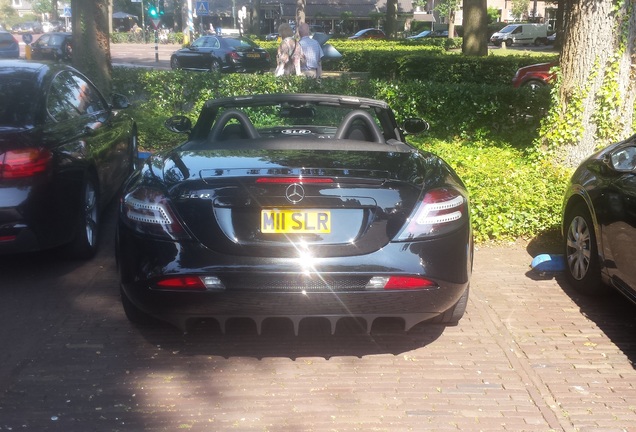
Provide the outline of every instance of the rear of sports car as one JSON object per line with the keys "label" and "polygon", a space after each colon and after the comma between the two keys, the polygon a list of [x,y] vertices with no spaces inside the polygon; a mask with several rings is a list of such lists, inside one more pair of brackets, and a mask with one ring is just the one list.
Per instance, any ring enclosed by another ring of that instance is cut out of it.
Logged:
{"label": "rear of sports car", "polygon": [[333,333],[340,318],[353,317],[365,320],[368,332],[376,318],[402,318],[406,330],[423,321],[434,319],[445,324],[456,324],[465,311],[472,264],[472,239],[467,192],[459,179],[443,161],[432,154],[420,152],[404,144],[350,143],[344,148],[343,140],[292,138],[287,143],[267,137],[252,145],[243,140],[217,149],[178,149],[163,157],[154,157],[130,179],[121,201],[117,240],[118,265],[122,284],[122,300],[128,317],[137,323],[147,316],[159,317],[185,330],[191,320],[215,318],[223,329],[228,318],[253,318],[259,331],[264,320],[274,317],[290,318],[296,332],[302,319],[317,316],[329,321]]}

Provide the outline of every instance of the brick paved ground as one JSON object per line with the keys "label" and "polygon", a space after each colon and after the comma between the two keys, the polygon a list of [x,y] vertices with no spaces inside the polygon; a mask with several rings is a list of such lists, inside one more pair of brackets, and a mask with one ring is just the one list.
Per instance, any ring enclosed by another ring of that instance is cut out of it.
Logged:
{"label": "brick paved ground", "polygon": [[67,263],[47,253],[34,258],[5,260],[1,262],[0,323],[3,329],[0,375],[0,430],[69,431],[336,431],[636,431],[635,308],[616,295],[600,301],[577,297],[552,274],[541,275],[528,270],[531,257],[523,244],[478,249],[467,316],[455,327],[421,325],[404,335],[393,322],[380,323],[369,336],[352,323],[343,323],[332,337],[325,322],[311,322],[302,327],[298,338],[285,321],[268,323],[258,337],[251,322],[231,322],[225,336],[214,323],[202,324],[185,336],[169,326],[141,329],[129,326],[120,308],[112,249],[112,221],[98,258],[86,264]]}

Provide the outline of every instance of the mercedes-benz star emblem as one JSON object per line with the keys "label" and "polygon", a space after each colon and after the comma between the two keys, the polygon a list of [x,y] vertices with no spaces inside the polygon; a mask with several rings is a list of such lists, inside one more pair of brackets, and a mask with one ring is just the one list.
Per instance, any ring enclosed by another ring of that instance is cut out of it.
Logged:
{"label": "mercedes-benz star emblem", "polygon": [[305,193],[304,189],[301,185],[297,183],[293,183],[287,187],[286,192],[286,197],[290,202],[294,204],[299,202],[305,197]]}

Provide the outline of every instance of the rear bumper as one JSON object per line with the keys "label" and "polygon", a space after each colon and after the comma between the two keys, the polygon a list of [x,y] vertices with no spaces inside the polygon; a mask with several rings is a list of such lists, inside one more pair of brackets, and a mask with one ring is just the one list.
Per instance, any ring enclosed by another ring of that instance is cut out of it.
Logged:
{"label": "rear bumper", "polygon": [[[303,269],[299,260],[294,258],[263,258],[228,256],[211,251],[197,244],[178,244],[139,238],[124,226],[119,226],[117,240],[117,256],[123,294],[141,311],[185,329],[190,320],[214,318],[223,326],[227,319],[238,317],[252,318],[259,329],[263,320],[272,317],[285,317],[291,319],[296,330],[302,318],[319,317],[328,319],[332,324],[332,331],[339,319],[347,317],[364,318],[369,329],[376,318],[394,317],[403,319],[407,330],[418,323],[438,316],[454,306],[468,287],[472,266],[472,243],[468,233],[461,232],[435,240],[409,243],[392,243],[374,253],[360,256],[317,259]],[[272,280],[272,275],[283,281],[291,281],[283,290],[252,283],[248,286],[227,284],[225,291],[166,291],[154,289],[154,281],[166,275],[215,276],[225,282],[237,275],[256,281]],[[391,275],[423,276],[434,281],[438,285],[433,288],[404,291],[365,290],[362,286],[333,288],[328,284],[316,290],[316,279],[333,281],[353,275],[369,280],[372,276]]]}

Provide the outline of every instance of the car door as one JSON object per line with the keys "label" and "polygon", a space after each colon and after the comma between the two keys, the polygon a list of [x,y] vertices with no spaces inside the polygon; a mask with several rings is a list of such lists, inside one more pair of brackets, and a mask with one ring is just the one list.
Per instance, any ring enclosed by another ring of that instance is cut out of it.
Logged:
{"label": "car door", "polygon": [[50,49],[48,47],[51,36],[50,34],[44,34],[37,39],[37,41],[32,44],[32,55],[34,59],[51,59],[50,53]]}
{"label": "car door", "polygon": [[59,145],[57,153],[65,160],[63,165],[69,170],[70,175],[81,177],[88,171],[95,169],[102,199],[107,200],[112,197],[130,171],[132,163],[128,127],[127,122],[111,109],[97,89],[86,79],[74,71],[63,71],[52,80],[46,100],[46,106],[48,114],[45,135],[52,137]]}
{"label": "car door", "polygon": [[614,285],[626,293],[631,292],[631,297],[636,299],[636,240],[636,188],[636,142],[613,151],[611,158],[613,165],[621,170],[607,182],[603,192],[598,198],[601,205],[597,205],[597,215],[603,234],[603,241],[605,264]]}
{"label": "car door", "polygon": [[179,61],[183,68],[198,69],[208,69],[210,62],[210,53],[213,49],[214,41],[218,41],[216,37],[209,37],[205,36],[198,39],[192,43],[190,47],[182,51]]}

